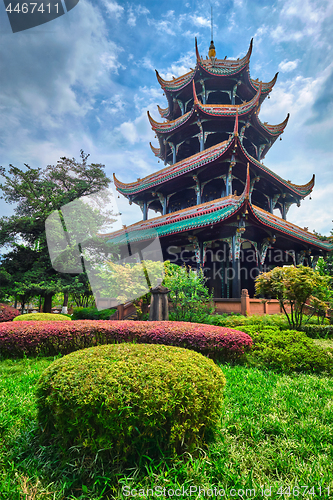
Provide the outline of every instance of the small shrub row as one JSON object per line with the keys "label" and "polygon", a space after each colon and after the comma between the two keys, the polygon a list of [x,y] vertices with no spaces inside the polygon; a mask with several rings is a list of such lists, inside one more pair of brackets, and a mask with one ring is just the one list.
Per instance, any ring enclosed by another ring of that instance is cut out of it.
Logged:
{"label": "small shrub row", "polygon": [[323,348],[315,344],[313,340],[307,337],[305,333],[292,330],[285,330],[281,331],[273,327],[267,327],[260,330],[254,326],[246,326],[241,329],[250,335],[253,340],[253,344],[249,355],[247,356],[248,364],[256,366],[260,368],[269,368],[287,373],[296,372],[306,372],[319,373],[326,372],[332,375],[333,371],[333,361],[332,350]]}
{"label": "small shrub row", "polygon": [[48,441],[56,436],[62,447],[69,448],[75,445],[85,455],[107,450],[113,460],[123,461],[132,456],[139,458],[144,455],[155,456],[163,452],[172,453],[192,452],[206,440],[207,432],[213,431],[220,416],[223,391],[226,381],[221,369],[212,361],[197,353],[172,346],[122,343],[118,345],[104,345],[72,353],[52,363],[42,374],[37,387],[38,415],[40,426],[43,430],[43,438]]}
{"label": "small shrub row", "polygon": [[277,314],[273,315],[252,315],[247,317],[239,314],[223,314],[221,315],[214,315],[207,318],[207,323],[212,324],[218,326],[223,326],[231,328],[235,328],[241,326],[251,325],[255,325],[261,328],[268,326],[272,326],[277,327],[280,329],[289,329],[288,323],[284,315]]}
{"label": "small shrub row", "polygon": [[[218,326],[224,326],[232,328],[236,328],[240,326],[255,325],[261,328],[268,327],[276,327],[282,330],[286,330],[291,329],[284,314],[264,315],[253,315],[246,317],[239,314],[222,314],[220,315],[214,315],[208,316],[204,322],[208,324],[212,324]],[[316,317],[308,317],[304,316],[307,326],[318,325],[318,321]],[[328,320],[325,318],[325,324],[328,324]]]}
{"label": "small shrub row", "polygon": [[215,359],[226,360],[240,359],[252,344],[251,337],[245,333],[230,329],[194,323],[178,322],[105,321],[92,321],[86,320],[71,322],[15,322],[0,324],[0,354],[5,357],[20,357],[24,355],[49,355],[66,354],[81,349],[98,345],[116,343],[129,342],[155,344],[162,344],[187,348],[199,352]]}
{"label": "small shrub row", "polygon": [[18,310],[17,309],[6,304],[1,303],[0,306],[0,322],[6,322],[11,321],[20,314]]}
{"label": "small shrub row", "polygon": [[15,318],[14,317],[14,321],[70,321],[71,319],[69,316],[60,314],[44,313],[30,313],[26,314],[20,315]]}
{"label": "small shrub row", "polygon": [[100,311],[96,308],[90,307],[85,308],[81,307],[80,308],[76,308],[73,313],[71,319],[74,320],[109,320],[111,315],[113,315],[116,310],[117,309],[105,309]]}
{"label": "small shrub row", "polygon": [[333,325],[303,325],[301,328],[302,331],[305,332],[308,337],[313,338],[319,339],[320,338],[332,338],[333,336]]}

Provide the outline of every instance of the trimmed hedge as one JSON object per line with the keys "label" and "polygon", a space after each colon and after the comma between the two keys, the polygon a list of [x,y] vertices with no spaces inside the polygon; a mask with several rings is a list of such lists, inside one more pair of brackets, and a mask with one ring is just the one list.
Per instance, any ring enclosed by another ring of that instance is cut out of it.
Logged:
{"label": "trimmed hedge", "polygon": [[14,320],[20,313],[17,309],[6,304],[1,303],[0,306],[0,322],[6,322]]}
{"label": "trimmed hedge", "polygon": [[314,325],[310,324],[312,325],[305,325],[301,327],[301,329],[308,337],[313,338],[319,339],[322,338],[332,338],[333,336],[333,325]]}
{"label": "trimmed hedge", "polygon": [[37,385],[38,417],[40,426],[43,430],[42,439],[48,441],[56,437],[63,448],[76,447],[86,456],[106,449],[112,459],[120,462],[130,457],[140,458],[144,455],[155,456],[163,452],[172,453],[193,452],[202,442],[208,431],[213,431],[220,416],[225,378],[220,368],[200,354],[184,349],[161,345],[125,344],[100,346],[72,353],[54,362],[44,371]]}
{"label": "trimmed hedge", "polygon": [[71,319],[74,320],[109,320],[111,315],[113,315],[116,311],[116,309],[105,309],[100,311],[96,308],[92,307],[85,308],[81,307],[80,308],[76,308],[73,313]]}
{"label": "trimmed hedge", "polygon": [[241,358],[252,345],[251,337],[245,333],[236,330],[194,323],[179,322],[97,321],[82,320],[73,322],[14,322],[0,325],[0,354],[5,357],[20,357],[24,355],[48,355],[67,354],[77,350],[98,345],[127,342],[155,344],[162,344],[187,348],[199,352],[215,359],[224,360],[232,360]]}
{"label": "trimmed hedge", "polygon": [[30,314],[25,314],[17,316],[14,320],[15,321],[71,321],[71,318],[68,316],[60,314],[44,313],[28,313]]}
{"label": "trimmed hedge", "polygon": [[314,341],[307,337],[305,333],[292,330],[285,330],[281,331],[275,328],[270,328],[266,327],[259,331],[255,326],[242,327],[243,331],[248,333],[253,338],[253,344],[250,352],[247,358],[248,364],[256,366],[260,368],[269,368],[287,373],[296,372],[328,373],[333,375],[333,353],[331,349],[326,349],[316,345]]}

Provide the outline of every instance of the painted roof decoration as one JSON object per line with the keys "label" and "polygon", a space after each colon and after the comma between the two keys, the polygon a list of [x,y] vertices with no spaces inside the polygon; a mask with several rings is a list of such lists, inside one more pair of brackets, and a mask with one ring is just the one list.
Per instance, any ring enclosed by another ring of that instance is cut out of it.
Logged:
{"label": "painted roof decoration", "polygon": [[147,221],[142,221],[114,233],[110,234],[110,242],[119,245],[129,242],[143,241],[155,238],[157,233],[160,237],[197,229],[218,224],[234,216],[238,213],[243,213],[246,207],[263,227],[274,229],[277,236],[282,236],[292,239],[296,239],[301,242],[309,244],[318,250],[330,251],[333,250],[333,242],[320,240],[317,236],[287,221],[256,206],[252,205],[249,200],[250,177],[248,168],[246,182],[243,193],[239,196],[231,195],[227,197],[205,203],[169,214],[151,219]]}
{"label": "painted roof decoration", "polygon": [[[113,173],[114,182],[117,190],[126,196],[136,194],[160,185],[170,180],[198,169],[214,161],[223,156],[226,151],[231,149],[237,139],[237,145],[238,145],[246,160],[273,179],[284,188],[297,195],[302,198],[310,194],[314,186],[315,178],[315,174],[307,184],[303,185],[292,184],[282,178],[256,159],[249,155],[237,137],[237,130],[234,134],[227,141],[220,143],[192,156],[147,176],[131,183],[121,183]],[[158,156],[159,149],[151,146],[156,156]]]}
{"label": "painted roof decoration", "polygon": [[190,157],[171,166],[169,166],[132,183],[123,183],[118,180],[114,173],[113,176],[115,185],[118,191],[125,195],[129,195],[140,192],[161,184],[171,179],[195,170],[198,168],[208,164],[222,156],[225,151],[233,144],[233,136],[227,141],[223,142]]}

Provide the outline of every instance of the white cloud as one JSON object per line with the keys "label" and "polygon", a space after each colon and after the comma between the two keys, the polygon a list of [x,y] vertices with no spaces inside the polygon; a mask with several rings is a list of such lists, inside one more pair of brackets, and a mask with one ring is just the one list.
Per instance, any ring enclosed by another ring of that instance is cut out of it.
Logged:
{"label": "white cloud", "polygon": [[163,33],[168,35],[175,36],[176,34],[173,27],[173,23],[171,21],[167,20],[156,20],[148,17],[147,21],[149,26],[151,26],[155,27],[156,31],[160,33]]}
{"label": "white cloud", "polygon": [[151,12],[146,7],[139,4],[135,8],[136,13],[139,15],[147,15]]}
{"label": "white cloud", "polygon": [[321,38],[323,25],[328,18],[333,14],[333,3],[329,0],[325,0],[321,2],[308,0],[280,0],[281,7],[277,26],[271,32],[272,38],[278,43],[288,41],[298,42],[306,38],[311,38],[311,44],[320,46],[322,42]]}
{"label": "white cloud", "polygon": [[332,217],[327,211],[327,207],[331,206],[332,201],[333,183],[330,183],[325,186],[314,186],[314,189],[310,196],[304,199],[301,203],[301,208],[293,205],[288,212],[288,220],[290,220],[301,227],[307,227],[310,232],[316,231],[324,234],[328,234],[328,228],[332,227],[331,221]]}
{"label": "white cloud", "polygon": [[139,92],[134,95],[134,100],[135,106],[138,112],[139,113],[146,112],[147,108],[156,110],[157,103],[163,108],[165,102],[165,98],[161,88],[143,86],[145,87],[140,87]]}
{"label": "white cloud", "polygon": [[141,66],[147,69],[154,71],[155,68],[154,67],[149,57],[147,56],[146,56],[139,62],[139,66]]}
{"label": "white cloud", "polygon": [[194,25],[201,27],[209,27],[209,29],[211,25],[211,21],[210,18],[201,16],[192,15],[190,17]]}
{"label": "white cloud", "polygon": [[280,63],[278,67],[281,72],[290,72],[294,70],[298,66],[299,60],[300,59],[297,59],[293,61],[289,61],[285,59],[285,60]]}
{"label": "white cloud", "polygon": [[283,120],[288,111],[291,115],[294,123],[294,127],[303,127],[304,123],[310,118],[312,111],[312,107],[317,98],[322,86],[330,74],[333,68],[333,62],[318,77],[304,77],[299,75],[291,79],[276,84],[270,96],[270,101],[265,100],[261,108],[260,119],[272,123],[276,123],[278,119]]}
{"label": "white cloud", "polygon": [[125,122],[120,125],[119,130],[123,137],[131,144],[142,142],[146,142],[148,148],[149,146],[149,142],[154,139],[154,134],[150,126],[147,116],[146,109],[133,121],[129,121]]}
{"label": "white cloud", "polygon": [[136,18],[134,14],[132,9],[129,10],[129,11],[127,23],[128,25],[134,27],[136,24]]}
{"label": "white cloud", "polygon": [[255,45],[258,46],[262,41],[265,36],[269,31],[269,27],[268,26],[264,24],[258,28],[254,36]]}
{"label": "white cloud", "polygon": [[72,156],[83,147],[88,152],[93,139],[86,136],[86,115],[96,107],[96,95],[101,88],[110,87],[110,70],[115,71],[121,66],[118,60],[119,49],[115,43],[108,40],[108,35],[104,21],[98,10],[87,2],[81,2],[75,17],[57,20],[50,31],[40,31],[37,36],[33,30],[21,33],[1,51],[2,64],[6,71],[2,71],[0,77],[0,106],[2,118],[0,124],[0,155],[3,164],[14,162],[25,162],[42,166],[48,163],[55,163],[60,156],[67,155]]}
{"label": "white cloud", "polygon": [[124,11],[124,8],[117,3],[117,2],[110,0],[103,0],[103,2],[109,15],[118,19],[120,18]]}
{"label": "white cloud", "polygon": [[125,69],[125,67],[118,59],[118,54],[122,49],[114,47],[113,46],[113,50],[106,52],[102,53],[100,57],[100,60],[104,68],[113,72],[117,74],[119,68]]}
{"label": "white cloud", "polygon": [[123,99],[123,96],[120,94],[115,94],[114,96],[108,99],[102,101],[101,104],[104,105],[107,112],[113,115],[117,114],[119,117],[119,113],[120,113],[126,110],[126,103]]}
{"label": "white cloud", "polygon": [[190,68],[194,68],[196,63],[195,60],[194,50],[185,54],[177,61],[170,66],[165,70],[158,71],[162,78],[166,80],[172,80],[174,76],[177,77],[185,74],[190,71]]}

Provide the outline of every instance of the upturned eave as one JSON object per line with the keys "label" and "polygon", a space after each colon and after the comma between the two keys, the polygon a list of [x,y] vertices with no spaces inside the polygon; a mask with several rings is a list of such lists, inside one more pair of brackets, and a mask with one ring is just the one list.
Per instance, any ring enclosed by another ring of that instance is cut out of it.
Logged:
{"label": "upturned eave", "polygon": [[228,140],[213,146],[172,165],[170,165],[156,172],[134,182],[130,183],[123,183],[116,178],[115,174],[113,174],[115,186],[118,191],[125,196],[130,196],[156,187],[178,177],[188,173],[210,163],[225,154],[228,149],[234,144],[234,134]]}
{"label": "upturned eave", "polygon": [[294,184],[289,181],[287,181],[271,170],[262,163],[257,160],[247,152],[240,140],[238,138],[237,142],[240,148],[240,151],[243,153],[245,162],[248,161],[253,165],[259,169],[259,175],[260,171],[264,173],[271,178],[274,183],[281,186],[281,194],[285,188],[292,194],[297,196],[302,199],[309,195],[312,191],[315,181],[315,175],[313,175],[312,179],[307,183],[303,185]]}

